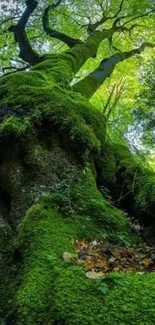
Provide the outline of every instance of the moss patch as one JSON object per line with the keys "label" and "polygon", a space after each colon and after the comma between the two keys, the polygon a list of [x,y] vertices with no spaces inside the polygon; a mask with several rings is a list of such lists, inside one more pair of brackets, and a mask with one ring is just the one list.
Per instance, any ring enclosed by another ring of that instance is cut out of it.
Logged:
{"label": "moss patch", "polygon": [[103,294],[99,288],[103,283],[98,280],[86,279],[84,270],[80,266],[68,264],[62,260],[62,252],[67,251],[72,252],[73,240],[85,236],[87,230],[89,234],[94,235],[101,233],[100,229],[91,221],[84,217],[73,220],[61,216],[56,210],[51,210],[51,203],[46,201],[46,204],[42,202],[32,207],[19,227],[19,235],[17,245],[22,252],[24,248],[23,280],[18,290],[16,297],[16,306],[18,309],[18,324],[32,325],[33,324],[53,324],[57,323],[69,325],[78,324],[86,325],[103,324],[113,324],[117,323],[120,325],[134,324],[132,325],[148,324],[153,325],[155,320],[155,301],[153,287],[155,290],[155,277],[154,273],[141,275],[131,273],[127,275],[122,275],[120,282],[115,281],[115,275],[111,275],[107,293]]}
{"label": "moss patch", "polygon": [[154,216],[155,202],[155,176],[154,172],[145,166],[144,166],[139,162],[137,160],[129,150],[127,146],[122,144],[114,143],[113,147],[113,151],[117,162],[117,167],[116,178],[118,183],[121,187],[124,186],[123,195],[125,195],[125,200],[129,200],[131,212],[145,223],[149,225],[155,222]]}
{"label": "moss patch", "polygon": [[[120,234],[125,236],[130,237],[130,228],[128,224],[127,220],[121,212],[104,199],[102,195],[98,189],[97,190],[95,179],[93,175],[91,170],[87,167],[86,168],[81,175],[78,175],[74,182],[73,181],[71,196],[73,203],[73,207],[77,213],[83,215],[87,215],[97,224],[102,228],[105,233],[109,235],[109,239],[116,240],[118,239]],[[132,240],[132,234],[130,239]]]}
{"label": "moss patch", "polygon": [[90,280],[86,280],[82,271],[75,267],[71,267],[56,280],[56,300],[57,312],[61,320],[66,320],[65,324],[71,325],[76,324],[88,325],[101,324],[109,325],[113,324],[126,325],[130,324],[135,325],[141,325],[146,324],[153,325],[155,321],[155,300],[153,292],[150,288],[155,288],[155,276],[153,273],[148,275],[129,274],[121,277],[120,285],[114,283],[111,276],[111,289],[109,289],[105,295],[99,292],[98,288],[99,284],[97,279],[96,281]]}
{"label": "moss patch", "polygon": [[25,74],[18,73],[9,77],[5,77],[0,82],[5,96],[2,97],[1,102],[1,108],[4,113],[4,120],[1,122],[0,133],[1,140],[13,135],[19,140],[27,133],[35,129],[39,132],[39,130],[45,127],[46,130],[57,132],[64,145],[75,149],[77,153],[84,154],[86,151],[95,153],[99,151],[101,146],[104,142],[105,136],[105,120],[103,116],[100,112],[96,112],[96,109],[81,96],[68,89],[61,87],[42,73],[42,72],[33,70],[25,73]]}
{"label": "moss patch", "polygon": [[50,204],[48,208],[46,201],[46,208],[43,203],[32,207],[27,214],[25,219],[19,228],[18,247],[24,248],[24,269],[23,282],[17,293],[17,303],[20,316],[20,320],[19,324],[40,324],[44,323],[47,324],[50,320],[52,325],[54,322],[54,284],[55,280],[62,270],[68,268],[68,265],[62,260],[61,256],[64,251],[71,250],[73,245],[72,240],[78,236],[84,235],[85,229],[87,226],[88,232],[91,227],[91,233],[95,233],[92,226],[87,223],[89,222],[84,222],[82,228],[80,218],[77,223],[67,218],[63,219],[56,210],[51,210]]}
{"label": "moss patch", "polygon": [[5,317],[10,311],[12,307],[12,303],[15,287],[15,280],[13,274],[13,269],[11,265],[12,251],[11,244],[12,246],[12,236],[13,238],[11,231],[9,227],[4,221],[0,220],[0,321],[3,325],[3,320]]}

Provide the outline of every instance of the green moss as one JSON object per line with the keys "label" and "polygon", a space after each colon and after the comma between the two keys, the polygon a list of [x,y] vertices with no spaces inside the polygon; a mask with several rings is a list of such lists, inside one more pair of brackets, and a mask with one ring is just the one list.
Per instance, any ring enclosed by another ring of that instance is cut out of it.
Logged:
{"label": "green moss", "polygon": [[66,55],[62,54],[58,54],[60,55],[51,55],[47,56],[47,59],[40,63],[36,65],[32,68],[32,71],[41,71],[45,76],[46,74],[46,78],[49,78],[53,80],[63,88],[69,88],[69,84],[73,76],[72,68],[72,64],[71,60],[67,60],[67,59]]}
{"label": "green moss", "polygon": [[[1,106],[6,113],[6,116],[1,125],[0,131],[1,137],[6,138],[8,134],[20,136],[20,140],[26,134],[32,132],[32,128],[37,130],[38,133],[45,125],[46,131],[53,132],[53,130],[57,133],[63,144],[68,147],[75,148],[76,152],[82,155],[87,151],[88,152],[97,153],[104,142],[105,136],[105,120],[103,116],[100,112],[96,112],[95,108],[90,104],[80,95],[76,94],[70,90],[64,89],[57,85],[41,72],[33,70],[24,74],[18,73],[8,78],[4,78],[1,86],[6,94],[1,101]],[[40,62],[41,66],[45,64]]]}
{"label": "green moss", "polygon": [[0,137],[4,137],[6,138],[11,136],[20,137],[24,134],[25,134],[28,128],[29,124],[29,119],[26,118],[22,119],[18,118],[14,116],[8,116],[10,117],[5,117],[5,118],[1,124],[0,125]]}
{"label": "green moss", "polygon": [[[134,189],[137,195],[137,201],[133,201],[135,206],[139,202],[140,210],[144,211],[144,198],[146,190],[153,203],[153,184],[150,191],[151,174],[144,183],[139,178],[143,173],[126,147],[114,144],[109,147],[105,144],[106,130],[104,116],[99,112],[80,95],[69,89],[70,69],[75,71],[79,67],[74,63],[84,47],[75,47],[61,56],[61,64],[57,65],[57,57],[50,58],[36,66],[29,72],[16,74],[8,78],[4,78],[0,81],[1,87],[1,108],[7,115],[1,123],[0,131],[1,139],[4,143],[8,136],[16,135],[18,151],[4,165],[9,168],[8,183],[9,193],[11,197],[11,208],[10,219],[13,214],[20,220],[28,206],[33,205],[27,212],[18,229],[18,237],[16,243],[16,250],[22,258],[18,270],[18,276],[21,281],[18,285],[13,305],[18,315],[18,325],[53,325],[57,324],[74,325],[112,324],[127,325],[154,324],[154,299],[152,291],[148,294],[149,289],[153,287],[155,282],[154,274],[133,274],[123,275],[120,286],[113,281],[109,286],[106,295],[99,291],[99,282],[85,277],[85,273],[81,266],[68,264],[61,258],[64,251],[73,252],[73,241],[78,238],[94,238],[99,235],[113,242],[120,243],[120,236],[131,244],[135,239],[131,232],[130,227],[124,215],[104,199],[100,192],[97,188],[95,178],[88,163],[89,157],[94,158],[106,147],[106,153],[101,159],[103,166],[103,177],[106,181],[113,178],[116,170],[116,182],[124,182],[127,191],[131,192],[135,175]],[[68,164],[72,157],[62,159],[60,152],[49,149],[46,139],[50,139],[53,135],[60,139],[59,151],[62,145],[69,151],[75,152],[77,158],[83,156],[85,164]],[[7,267],[8,254],[3,261],[1,269],[2,296],[4,294],[6,282],[11,277]],[[92,37],[88,42],[83,55],[84,60],[91,54],[95,54],[96,44]],[[12,286],[8,286],[2,309],[5,309]],[[32,173],[37,166],[37,177]],[[147,210],[153,207],[147,202]],[[98,43],[101,36],[99,31]],[[53,159],[52,153],[57,157]]]}
{"label": "green moss", "polygon": [[130,208],[132,213],[136,216],[141,218],[144,223],[151,224],[154,222],[155,194],[155,173],[144,165],[144,167],[141,162],[137,160],[136,156],[133,155],[125,144],[113,143],[113,149],[114,155],[116,159],[117,165],[116,180],[120,187],[124,187],[124,194],[128,193],[128,195],[124,197],[128,200],[131,196],[130,204]]}
{"label": "green moss", "polygon": [[46,208],[44,203],[42,203],[32,207],[27,214],[25,219],[21,224],[19,230],[18,245],[17,243],[18,248],[24,249],[24,270],[23,281],[17,293],[17,303],[20,320],[19,324],[48,324],[49,320],[53,325],[54,321],[54,282],[64,268],[65,271],[68,266],[68,264],[63,261],[61,256],[64,251],[71,251],[73,248],[73,240],[84,234],[86,225],[91,231],[95,234],[92,224],[89,225],[85,220],[81,229],[81,224],[80,219],[76,222],[67,218],[63,219],[56,210],[51,210],[46,201]]}
{"label": "green moss", "polygon": [[[105,200],[100,192],[97,188],[95,180],[93,175],[90,169],[86,167],[81,175],[76,178],[75,182],[72,189],[71,196],[73,203],[73,209],[79,213],[84,215],[88,215],[95,223],[99,225],[104,232],[108,234],[111,240],[117,241],[120,234],[127,236],[129,241],[133,239],[130,232],[130,228],[126,219],[122,213],[117,209]],[[131,235],[131,239],[130,236]]]}
{"label": "green moss", "polygon": [[90,99],[92,96],[96,91],[96,89],[98,89],[100,84],[100,80],[99,80],[92,75],[90,73],[90,75],[83,79],[79,82],[73,86],[73,90],[76,92],[77,92],[81,93],[84,97]]}
{"label": "green moss", "polygon": [[100,157],[98,157],[97,162],[98,174],[98,178],[99,184],[106,186],[110,186],[110,187],[114,184],[116,180],[117,162],[116,157],[115,157],[112,143],[108,140],[105,143],[105,144],[100,153]]}
{"label": "green moss", "polygon": [[3,222],[5,221],[0,220],[0,321],[2,321],[9,312],[12,307],[12,303],[14,291],[15,280],[13,277],[13,270],[11,264],[11,257],[12,251],[11,247],[12,239],[12,234],[10,229],[8,225]]}
{"label": "green moss", "polygon": [[104,29],[103,32],[97,31],[93,32],[87,40],[87,41],[82,44],[78,44],[76,45],[65,53],[64,55],[67,60],[68,57],[69,62],[72,62],[72,71],[73,71],[75,75],[83,65],[90,57],[94,57],[96,55],[99,45],[104,38],[108,36],[107,35],[105,35]]}
{"label": "green moss", "polygon": [[[75,148],[77,153],[84,153],[87,149],[91,152],[98,152],[105,138],[105,121],[103,117],[100,113],[95,114],[95,108],[88,103],[80,96],[75,96],[73,92],[67,91],[63,91],[57,88],[55,88],[49,92],[48,103],[40,104],[38,102],[38,109],[31,116],[32,120],[42,121],[43,120],[47,121],[49,128],[50,125],[56,129],[63,143],[68,147]],[[41,97],[40,100],[41,103]]]}
{"label": "green moss", "polygon": [[138,186],[139,190],[136,197],[136,203],[137,207],[140,206],[142,210],[143,211],[151,215],[152,215],[154,221],[154,217],[155,199],[155,176],[153,171],[150,171],[146,169],[145,168],[141,174],[142,175],[138,175]]}
{"label": "green moss", "polygon": [[33,170],[33,172],[46,168],[48,159],[48,152],[45,143],[41,142],[38,141],[37,136],[33,130],[30,134],[30,132],[25,135],[22,140],[21,147],[21,149],[23,157],[23,162],[26,167],[30,170]]}
{"label": "green moss", "polygon": [[126,325],[130,324],[135,325],[153,325],[155,321],[155,300],[153,291],[151,288],[155,289],[155,276],[153,273],[148,275],[128,274],[121,277],[120,285],[114,284],[112,288],[108,290],[107,294],[105,295],[99,292],[97,281],[85,279],[83,270],[80,273],[79,267],[72,267],[68,268],[67,272],[61,274],[56,281],[56,298],[55,298],[57,309],[57,314],[59,315],[59,319],[65,320],[65,324],[70,325],[76,324],[88,325],[92,325],[96,324],[100,325],[112,325],[110,324]]}
{"label": "green moss", "polygon": [[130,324],[135,325],[146,324],[153,325],[155,321],[155,301],[154,297],[155,281],[155,273],[142,275],[131,273],[127,275],[123,275],[119,281],[115,281],[116,274],[109,276],[107,293],[103,294],[99,289],[99,286],[103,285],[102,281],[89,279],[85,278],[85,272],[80,265],[69,264],[62,259],[62,255],[64,251],[72,252],[74,239],[85,237],[86,230],[94,236],[100,233],[99,228],[90,220],[83,217],[73,220],[61,216],[56,209],[52,210],[50,201],[46,203],[42,201],[30,209],[19,228],[18,249],[24,250],[23,279],[16,296],[16,307],[18,310],[18,325],[51,324],[60,323],[68,325],[92,325],[96,324],[101,325],[113,324],[126,325]]}

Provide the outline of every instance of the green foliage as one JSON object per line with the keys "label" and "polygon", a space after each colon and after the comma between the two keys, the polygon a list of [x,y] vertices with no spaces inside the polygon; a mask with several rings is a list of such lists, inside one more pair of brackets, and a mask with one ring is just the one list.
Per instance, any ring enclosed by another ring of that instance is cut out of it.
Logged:
{"label": "green foliage", "polygon": [[133,111],[135,118],[135,129],[137,128],[137,124],[140,124],[141,128],[141,136],[143,143],[144,144],[146,148],[154,147],[154,136],[155,118],[154,114],[155,104],[155,88],[154,84],[155,74],[155,65],[154,61],[151,61],[144,67],[145,69],[143,73],[144,75],[145,76],[141,77],[141,84],[142,86],[136,97],[137,102],[136,103],[136,107]]}

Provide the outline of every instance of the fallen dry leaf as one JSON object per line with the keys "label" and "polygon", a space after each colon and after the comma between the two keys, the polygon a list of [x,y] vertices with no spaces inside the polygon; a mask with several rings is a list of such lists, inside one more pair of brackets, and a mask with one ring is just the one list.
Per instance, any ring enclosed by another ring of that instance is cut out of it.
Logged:
{"label": "fallen dry leaf", "polygon": [[101,279],[105,278],[105,274],[103,272],[99,272],[91,271],[86,273],[86,277],[92,279],[100,279],[103,278]]}
{"label": "fallen dry leaf", "polygon": [[100,241],[99,238],[89,241],[86,239],[79,240],[75,240],[73,244],[74,246],[74,252],[77,253],[77,257],[74,257],[73,254],[66,252],[63,253],[63,258],[66,262],[71,263],[75,263],[79,264],[87,271],[85,275],[89,278],[102,278],[106,274],[110,272],[115,271],[126,273],[135,271],[141,274],[155,271],[155,263],[154,259],[155,253],[155,247],[150,247],[144,243],[140,245],[131,245],[127,246],[113,245],[109,243],[104,243],[102,238]]}
{"label": "fallen dry leaf", "polygon": [[142,265],[146,266],[146,267],[153,264],[151,259],[150,258],[146,258],[144,259],[139,263]]}
{"label": "fallen dry leaf", "polygon": [[75,263],[77,260],[77,258],[72,256],[70,253],[66,252],[64,252],[62,256],[64,261],[70,263]]}

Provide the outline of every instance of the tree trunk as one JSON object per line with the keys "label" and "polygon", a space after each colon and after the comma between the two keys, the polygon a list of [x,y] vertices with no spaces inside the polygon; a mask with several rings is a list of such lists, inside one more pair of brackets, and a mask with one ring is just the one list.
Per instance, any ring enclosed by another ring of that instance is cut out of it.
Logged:
{"label": "tree trunk", "polygon": [[[114,184],[113,177],[121,183],[123,178],[126,183],[126,190],[130,190],[133,180],[126,166],[126,160],[122,160],[119,153],[111,152],[111,162],[113,166],[108,175],[109,161],[105,159],[106,152],[112,146],[107,147],[106,138],[106,124],[103,114],[97,111],[82,95],[75,93],[68,87],[66,67],[60,59],[60,74],[58,74],[58,65],[55,56],[51,71],[48,59],[46,71],[46,61],[35,66],[31,71],[24,73],[17,73],[11,76],[1,79],[1,114],[0,137],[1,141],[0,164],[1,202],[0,206],[1,222],[0,226],[1,236],[1,272],[0,276],[1,292],[1,322],[5,324],[31,325],[38,324],[50,325],[55,324],[75,325],[114,324],[128,324],[134,314],[134,324],[138,324],[140,314],[141,323],[145,323],[146,314],[142,313],[140,304],[136,313],[135,308],[138,297],[141,297],[143,304],[152,304],[153,294],[147,292],[155,275],[144,275],[142,285],[141,275],[129,274],[123,278],[124,290],[118,287],[105,297],[98,290],[98,282],[85,278],[85,272],[81,266],[67,264],[62,258],[63,252],[74,252],[74,240],[81,238],[93,238],[100,236],[114,243],[119,243],[123,237],[129,244],[135,242],[135,237],[132,231],[128,220],[123,214],[104,198],[97,185],[96,178],[103,186],[107,183]],[[153,324],[155,320],[155,314],[150,307],[148,317]],[[125,314],[122,303],[126,298],[131,303],[126,305]],[[133,176],[137,167],[133,167],[132,174]],[[134,285],[131,294],[130,285]],[[61,70],[63,65],[65,70]]]}

